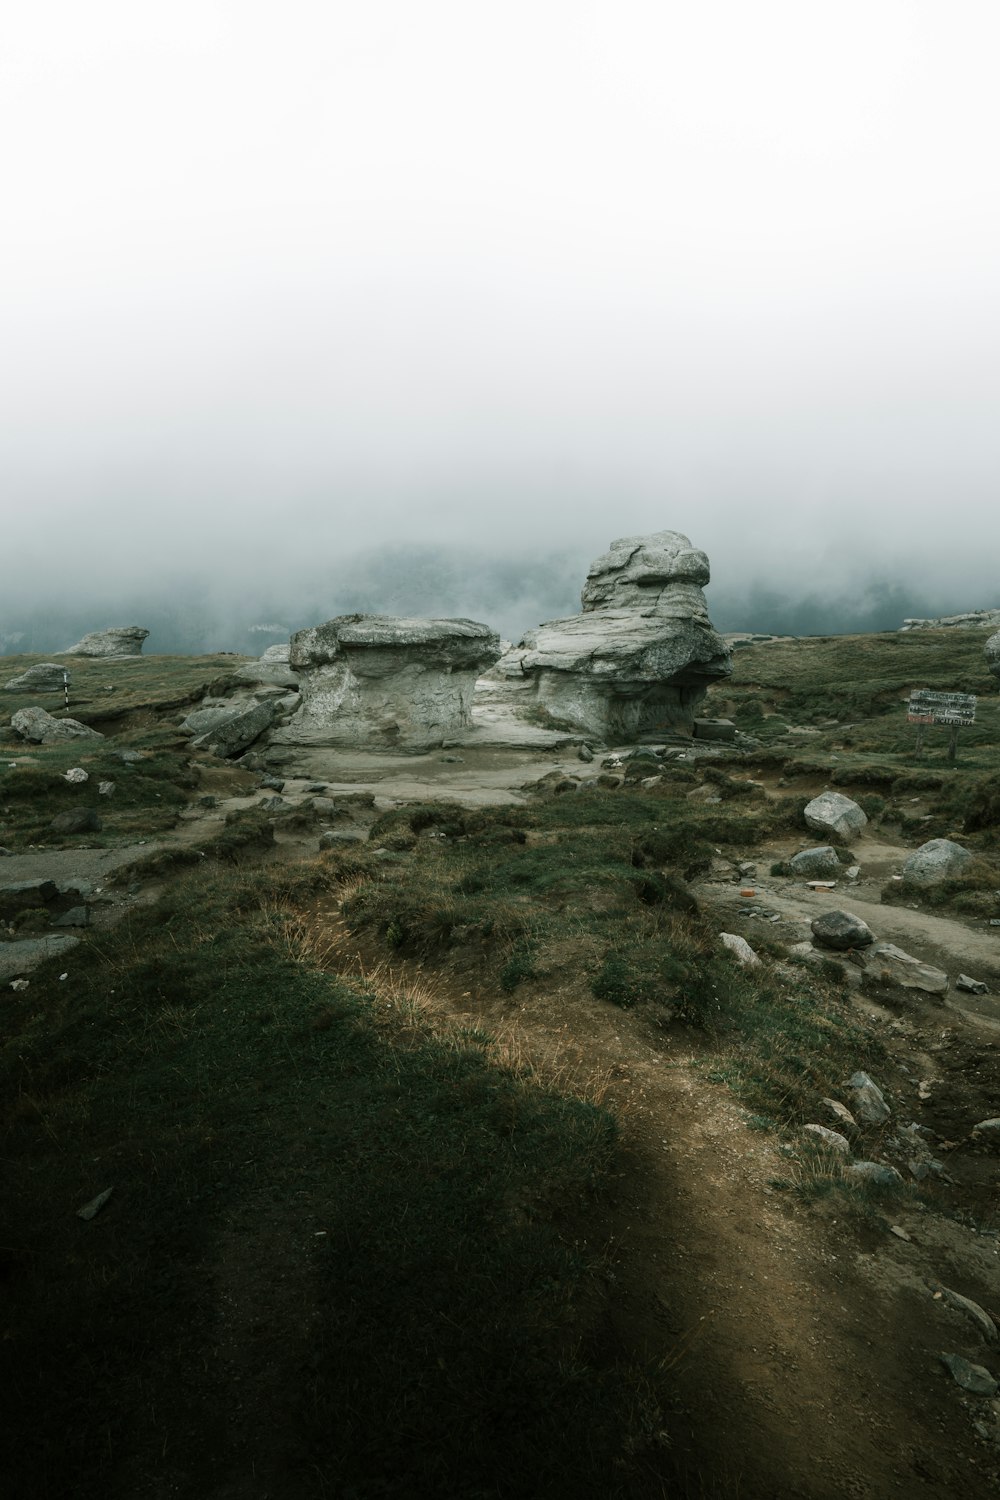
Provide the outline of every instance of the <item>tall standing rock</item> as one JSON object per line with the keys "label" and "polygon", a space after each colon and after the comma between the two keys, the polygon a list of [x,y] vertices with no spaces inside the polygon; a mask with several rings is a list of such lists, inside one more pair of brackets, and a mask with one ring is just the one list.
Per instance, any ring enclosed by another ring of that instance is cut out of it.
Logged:
{"label": "tall standing rock", "polygon": [[730,652],[711,624],[702,590],[710,575],[708,559],[681,533],[666,531],[618,540],[591,565],[581,598],[582,613],[541,625],[505,656],[481,684],[480,703],[491,717],[512,714],[529,722],[580,731],[605,740],[634,740],[645,734],[671,731],[692,732],[696,708],[711,683],[731,673]]}
{"label": "tall standing rock", "polygon": [[352,614],[297,632],[291,639],[289,663],[300,687],[303,703],[277,737],[283,742],[360,745],[415,750],[432,746],[446,736],[471,727],[471,707],[477,676],[501,655],[499,636],[487,626],[467,619],[420,619]]}

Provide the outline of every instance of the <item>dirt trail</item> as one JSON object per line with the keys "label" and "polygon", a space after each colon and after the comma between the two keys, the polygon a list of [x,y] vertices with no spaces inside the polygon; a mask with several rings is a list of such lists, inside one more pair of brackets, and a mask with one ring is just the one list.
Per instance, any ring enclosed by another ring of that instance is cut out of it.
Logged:
{"label": "dirt trail", "polygon": [[[587,1232],[614,1245],[604,1335],[606,1353],[641,1356],[664,1368],[672,1494],[765,1500],[881,1500],[887,1496],[987,1497],[1000,1480],[1000,1448],[978,1436],[971,1422],[978,1414],[994,1425],[998,1416],[951,1386],[938,1364],[939,1349],[970,1350],[968,1328],[933,1301],[925,1281],[942,1277],[967,1294],[988,1301],[997,1277],[997,1242],[954,1223],[901,1208],[896,1221],[911,1238],[902,1242],[881,1221],[863,1228],[792,1200],[772,1185],[789,1174],[776,1137],[751,1129],[746,1112],[700,1067],[706,1043],[696,1035],[656,1032],[642,1015],[595,1004],[573,985],[522,992],[517,1000],[485,995],[417,969],[452,1020],[515,1030],[527,1053],[546,1069],[608,1078],[608,1098],[623,1120],[621,1170]],[[359,950],[342,922],[317,917],[323,940],[337,939],[340,965],[371,964],[374,955]]]}

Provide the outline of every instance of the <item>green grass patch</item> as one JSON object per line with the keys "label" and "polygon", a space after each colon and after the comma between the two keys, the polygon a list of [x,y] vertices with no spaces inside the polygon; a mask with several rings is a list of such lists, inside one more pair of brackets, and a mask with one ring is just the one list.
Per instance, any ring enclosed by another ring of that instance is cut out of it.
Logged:
{"label": "green grass patch", "polygon": [[[330,877],[319,862],[288,872],[197,868],[174,879],[155,909],[136,911],[109,933],[89,934],[63,981],[45,969],[4,1004],[3,1082],[7,1220],[1,1259],[12,1296],[0,1350],[5,1398],[4,1473],[15,1492],[46,1498],[134,1493],[163,1471],[164,1450],[182,1433],[185,1492],[208,1493],[261,1446],[258,1480],[295,1495],[483,1495],[502,1473],[508,1494],[634,1494],[636,1454],[660,1422],[642,1379],[580,1343],[580,1307],[596,1296],[599,1250],[567,1231],[600,1184],[616,1149],[612,1117],[581,1099],[562,1097],[492,1055],[485,1037],[434,1032],[402,998],[379,987],[357,988],[302,962],[292,940],[299,904],[323,893]],[[113,1198],[90,1224],[73,1211],[109,1185]],[[264,1379],[263,1408],[239,1419],[235,1412]]]}

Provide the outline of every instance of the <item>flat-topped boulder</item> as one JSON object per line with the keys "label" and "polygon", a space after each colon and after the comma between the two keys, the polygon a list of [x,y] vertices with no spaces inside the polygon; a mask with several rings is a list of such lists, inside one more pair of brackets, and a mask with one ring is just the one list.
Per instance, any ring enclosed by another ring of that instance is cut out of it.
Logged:
{"label": "flat-topped boulder", "polygon": [[731,674],[731,659],[724,642],[712,627],[701,587],[709,578],[708,559],[680,533],[665,531],[646,536],[620,539],[591,566],[583,591],[581,614],[545,623],[525,636],[481,682],[477,704],[488,718],[508,714],[533,722],[585,733],[605,740],[632,740],[653,732],[693,732],[695,711],[711,683]]}
{"label": "flat-topped boulder", "polygon": [[103,630],[89,633],[63,654],[74,654],[92,657],[132,657],[141,655],[143,643],[149,634],[149,630],[136,626],[110,627]]}
{"label": "flat-topped boulder", "polygon": [[500,637],[486,625],[467,619],[431,619],[351,614],[297,632],[290,641],[289,664],[302,692],[301,706],[280,734],[281,741],[418,749],[439,743],[442,738],[471,727],[471,709],[477,676],[500,657]]}

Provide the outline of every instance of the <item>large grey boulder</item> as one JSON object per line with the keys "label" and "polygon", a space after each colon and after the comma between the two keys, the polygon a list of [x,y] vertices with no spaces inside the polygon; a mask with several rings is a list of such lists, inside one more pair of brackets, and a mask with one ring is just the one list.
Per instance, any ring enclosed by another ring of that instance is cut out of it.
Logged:
{"label": "large grey boulder", "polygon": [[477,705],[484,718],[510,714],[528,722],[582,732],[602,740],[634,740],[647,733],[677,731],[692,734],[696,709],[711,683],[731,674],[731,659],[726,645],[711,625],[702,589],[709,579],[708,559],[680,533],[665,531],[650,535],[619,539],[589,569],[580,614],[546,623],[527,634],[483,680]]}
{"label": "large grey boulder", "polygon": [[54,743],[62,741],[86,739],[99,740],[105,738],[102,734],[71,718],[57,719],[39,707],[31,707],[17,711],[11,718],[11,727],[18,736],[34,743]]}
{"label": "large grey boulder", "polygon": [[815,832],[833,834],[843,838],[848,838],[860,832],[867,824],[867,816],[856,802],[840,793],[825,791],[807,804],[803,814],[807,826]]}
{"label": "large grey boulder", "polygon": [[[204,749],[221,758],[228,758],[239,754],[246,749],[266,730],[272,726],[275,714],[273,702],[265,701],[249,705],[241,704],[222,718],[214,718],[216,710],[205,711],[213,716],[212,722],[192,740],[192,748]],[[188,718],[198,718],[196,714]]]}
{"label": "large grey boulder", "polygon": [[141,654],[143,642],[149,636],[149,631],[136,625],[127,627],[110,627],[106,629],[89,633],[63,654],[77,654],[90,657],[110,657],[137,656]]}
{"label": "large grey boulder", "polygon": [[799,878],[810,880],[819,880],[836,879],[843,871],[835,849],[831,846],[825,845],[801,851],[793,856],[788,862],[790,871]]}
{"label": "large grey boulder", "polygon": [[842,951],[868,946],[874,942],[874,935],[866,923],[856,915],[838,910],[830,910],[812,920],[811,927],[815,942],[824,947]]}
{"label": "large grey boulder", "polygon": [[968,850],[948,839],[938,838],[926,842],[907,858],[903,866],[903,877],[906,882],[921,887],[929,887],[960,876],[972,862],[973,856]]}
{"label": "large grey boulder", "polygon": [[46,693],[63,691],[65,667],[52,663],[41,663],[30,667],[20,676],[10,679],[4,685],[4,691],[24,693],[29,692]]}
{"label": "large grey boulder", "polygon": [[467,619],[418,619],[353,613],[298,632],[291,638],[290,665],[299,685],[303,701],[281,733],[281,740],[293,743],[323,743],[411,749],[426,748],[471,725],[471,710],[477,676],[500,656],[500,637],[486,625]]}
{"label": "large grey boulder", "polygon": [[285,647],[285,659],[270,657],[266,654],[256,661],[248,663],[237,669],[233,676],[241,683],[265,685],[294,689],[298,688],[298,674],[289,667],[287,652],[289,648]]}

